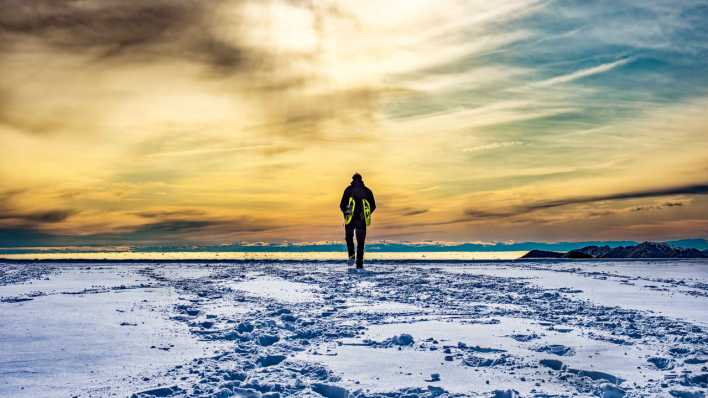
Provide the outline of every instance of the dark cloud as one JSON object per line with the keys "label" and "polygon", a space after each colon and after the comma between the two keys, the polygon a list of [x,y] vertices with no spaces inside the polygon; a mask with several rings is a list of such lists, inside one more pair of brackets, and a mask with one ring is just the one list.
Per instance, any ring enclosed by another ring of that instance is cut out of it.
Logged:
{"label": "dark cloud", "polygon": [[[465,215],[472,219],[495,218],[503,218],[516,216],[536,211],[580,204],[588,204],[609,201],[639,199],[659,197],[675,195],[703,195],[708,194],[708,185],[704,184],[697,184],[678,187],[648,190],[634,191],[616,194],[592,196],[585,196],[533,203],[523,206],[517,207],[507,211],[483,211],[471,208],[465,210]],[[676,206],[678,202],[671,202],[671,205]],[[647,209],[639,207],[639,211]]]}
{"label": "dark cloud", "polygon": [[70,209],[57,209],[30,211],[22,211],[16,210],[12,203],[17,196],[27,192],[27,190],[21,189],[0,192],[0,221],[9,221],[15,224],[19,223],[34,224],[55,223],[62,222],[79,211]]}
{"label": "dark cloud", "polygon": [[146,211],[130,213],[144,218],[157,218],[180,217],[199,216],[205,214],[204,211],[187,209],[188,210],[162,211]]}
{"label": "dark cloud", "polygon": [[247,218],[213,219],[201,218],[203,219],[194,218],[190,219],[168,219],[144,224],[132,230],[114,235],[115,240],[134,242],[157,241],[192,241],[210,237],[267,231],[276,228],[269,223]]}
{"label": "dark cloud", "polygon": [[661,210],[667,208],[681,207],[685,204],[682,202],[667,202],[660,205],[644,206],[633,207],[632,212],[638,212],[652,210]]}
{"label": "dark cloud", "polygon": [[4,227],[0,226],[0,245],[8,247],[34,245],[45,245],[57,243],[57,236],[43,232],[33,227],[28,226],[12,227]]}
{"label": "dark cloud", "polygon": [[56,223],[61,222],[65,220],[78,212],[75,210],[60,209],[62,210],[54,210],[35,212],[29,213],[25,213],[20,216],[22,219],[30,222],[49,223]]}
{"label": "dark cloud", "polygon": [[27,223],[17,226],[0,226],[0,245],[9,246],[48,245],[104,245],[127,244],[180,243],[206,241],[213,237],[232,236],[256,232],[262,232],[278,228],[267,222],[245,218],[239,219],[203,219],[163,220],[145,224],[119,232],[83,235],[79,236],[43,231],[38,224]]}
{"label": "dark cloud", "polygon": [[[56,50],[77,53],[91,51],[96,61],[123,58],[133,61],[151,61],[161,58],[189,59],[209,66],[219,74],[261,71],[250,82],[264,87],[272,86],[276,88],[300,86],[308,79],[300,75],[285,78],[279,75],[275,80],[273,74],[297,58],[306,58],[314,56],[308,53],[288,53],[286,61],[278,58],[283,55],[268,49],[266,45],[259,47],[244,42],[239,30],[245,30],[254,21],[241,20],[238,12],[229,13],[229,36],[227,40],[214,31],[219,23],[225,23],[217,11],[225,0],[200,1],[196,0],[152,0],[147,2],[115,0],[60,1],[54,0],[0,0],[0,41],[9,47],[28,39],[37,39]],[[239,3],[229,4],[238,7]]]}
{"label": "dark cloud", "polygon": [[27,0],[0,0],[0,8],[6,12],[0,12],[0,32],[6,37],[29,37],[42,39],[51,45],[70,50],[100,47],[106,49],[107,54],[117,54],[130,48],[168,41],[173,36],[187,26],[200,20],[204,16],[199,2],[187,1],[169,1],[129,2],[113,0],[87,1]]}
{"label": "dark cloud", "polygon": [[[382,94],[380,87],[359,87],[305,95],[302,90],[323,77],[296,66],[318,61],[318,46],[308,50],[288,51],[272,47],[270,42],[256,43],[246,40],[245,32],[258,21],[244,19],[239,12],[228,13],[228,21],[218,11],[225,0],[203,1],[189,0],[179,1],[157,0],[146,2],[114,0],[59,1],[51,0],[0,0],[0,43],[5,43],[8,52],[19,49],[30,40],[40,42],[53,51],[87,55],[95,61],[113,67],[121,62],[142,63],[168,62],[178,59],[205,65],[204,78],[220,78],[235,75],[247,77],[235,83],[231,81],[224,86],[225,91],[238,90],[239,95],[248,95],[263,103],[268,115],[257,129],[261,132],[278,135],[299,141],[316,139],[327,140],[332,120],[346,126],[355,125],[363,132],[374,122],[378,102]],[[39,134],[53,131],[65,125],[66,115],[59,113],[37,117],[18,110],[16,92],[0,92],[0,122],[19,127],[24,131]],[[321,24],[323,17],[350,18],[337,8],[296,1],[291,3],[313,14],[314,25]],[[373,138],[352,132],[350,136],[342,138],[348,142]],[[229,36],[224,36],[217,30],[228,22]],[[326,34],[317,26],[313,26],[320,35]],[[238,7],[241,3],[235,2],[228,5]],[[62,109],[72,114],[74,110]]]}
{"label": "dark cloud", "polygon": [[[203,61],[211,65],[219,72],[227,72],[235,69],[245,64],[248,59],[257,58],[249,54],[247,49],[238,47],[219,39],[212,37],[206,37],[192,44],[192,49],[201,57]],[[250,51],[255,51],[255,49],[250,49]]]}
{"label": "dark cloud", "polygon": [[685,204],[682,202],[667,202],[662,205],[664,207],[681,207]]}
{"label": "dark cloud", "polygon": [[472,219],[490,219],[510,217],[516,214],[512,211],[507,212],[501,211],[489,211],[479,210],[470,208],[465,210],[465,215]]}
{"label": "dark cloud", "polygon": [[[251,71],[259,65],[258,58],[263,56],[261,51],[242,48],[238,36],[228,43],[216,37],[212,29],[212,14],[222,1],[171,0],[133,1],[111,0],[0,0],[0,50],[9,55],[29,52],[51,58],[55,52],[82,55],[95,62],[113,67],[122,62],[137,63],[154,63],[163,61],[186,60],[203,64],[207,70],[218,71],[219,75]],[[33,134],[44,134],[65,127],[68,120],[74,119],[79,110],[71,107],[56,107],[39,114],[26,111],[29,105],[22,101],[22,82],[7,82],[0,77],[0,122]],[[43,61],[39,58],[31,67],[35,74],[43,74]],[[0,63],[0,76],[4,75],[3,68],[14,68],[13,63]],[[63,94],[69,98],[75,93],[71,92]],[[233,21],[236,26],[242,21]],[[75,69],[65,73],[76,73]]]}
{"label": "dark cloud", "polygon": [[429,210],[428,209],[412,208],[403,208],[405,209],[401,209],[400,214],[403,216],[413,216],[423,214],[428,212]]}
{"label": "dark cloud", "polygon": [[77,210],[63,209],[41,211],[29,212],[19,212],[6,209],[2,209],[2,214],[0,214],[0,220],[10,220],[29,223],[58,223],[67,219],[78,212]]}
{"label": "dark cloud", "polygon": [[18,211],[13,204],[18,201],[18,195],[26,194],[27,190],[0,191],[0,244],[12,246],[39,244],[51,245],[62,244],[105,244],[159,242],[185,242],[203,240],[212,237],[234,236],[246,233],[262,232],[278,228],[270,222],[248,218],[206,218],[203,211],[194,209],[145,211],[130,213],[152,221],[135,227],[123,228],[117,232],[92,234],[77,236],[44,230],[46,225],[59,223],[78,213],[76,209],[58,209],[35,211]]}
{"label": "dark cloud", "polygon": [[[259,50],[242,46],[237,36],[233,42],[222,41],[213,32],[213,11],[224,1],[216,0],[207,2],[192,0],[171,1],[167,0],[154,0],[147,2],[111,0],[64,1],[48,0],[0,0],[0,40],[10,47],[26,39],[38,39],[55,49],[73,53],[92,51],[97,61],[122,57],[133,60],[151,60],[162,57],[173,57],[192,59],[209,65],[221,72],[230,72],[242,69],[248,60],[253,66],[260,63],[256,61],[263,56]],[[230,21],[237,27],[242,21]]]}
{"label": "dark cloud", "polygon": [[140,227],[131,233],[136,235],[145,234],[158,234],[180,232],[190,232],[203,229],[210,226],[219,224],[212,221],[200,220],[175,220],[173,221],[163,221],[147,224]]}

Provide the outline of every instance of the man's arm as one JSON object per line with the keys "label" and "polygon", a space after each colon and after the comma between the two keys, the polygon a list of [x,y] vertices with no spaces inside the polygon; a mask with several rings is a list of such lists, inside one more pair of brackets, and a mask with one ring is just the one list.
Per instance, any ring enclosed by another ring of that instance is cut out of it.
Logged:
{"label": "man's arm", "polygon": [[340,201],[340,210],[343,212],[345,212],[347,208],[348,204],[348,198],[350,195],[348,194],[349,190],[349,187],[347,187],[344,191],[342,197]]}

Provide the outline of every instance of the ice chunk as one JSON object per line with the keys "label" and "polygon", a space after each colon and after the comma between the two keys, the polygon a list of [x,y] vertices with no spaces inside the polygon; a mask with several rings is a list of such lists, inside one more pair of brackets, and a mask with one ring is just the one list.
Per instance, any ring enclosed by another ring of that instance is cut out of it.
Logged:
{"label": "ice chunk", "polygon": [[581,377],[587,377],[593,380],[604,380],[614,384],[620,384],[623,380],[623,379],[605,372],[597,371],[586,370],[572,369],[572,368],[567,370],[570,373],[576,374]]}
{"label": "ice chunk", "polygon": [[316,383],[311,386],[312,390],[323,396],[327,398],[349,398],[349,391],[346,389],[338,386],[319,383]]}
{"label": "ice chunk", "polygon": [[689,391],[675,390],[671,390],[670,393],[672,397],[681,398],[703,398],[705,397],[705,393],[701,391]]}
{"label": "ice chunk", "polygon": [[543,359],[539,361],[541,365],[555,370],[561,370],[563,367],[563,362],[553,359]]}
{"label": "ice chunk", "polygon": [[256,361],[260,366],[265,367],[277,365],[286,359],[286,355],[266,355],[259,357]]}
{"label": "ice chunk", "polygon": [[536,334],[534,333],[530,334],[513,334],[508,337],[510,337],[517,341],[524,342],[530,341],[533,340],[541,338]]}
{"label": "ice chunk", "polygon": [[233,389],[233,393],[234,393],[233,397],[236,398],[262,398],[262,394],[258,391],[253,389],[247,388],[238,388],[238,387]]}
{"label": "ice chunk", "polygon": [[693,386],[708,387],[708,373],[704,373],[702,374],[690,377],[687,377],[683,384]]}
{"label": "ice chunk", "polygon": [[659,357],[650,357],[647,361],[651,363],[657,368],[663,370],[669,370],[674,368],[674,364],[673,360],[669,358]]}
{"label": "ice chunk", "polygon": [[166,397],[170,397],[183,394],[186,392],[184,390],[176,386],[169,387],[160,387],[135,393],[130,398]]}
{"label": "ice chunk", "polygon": [[237,331],[243,333],[249,333],[253,331],[254,330],[254,326],[249,322],[241,322],[237,327]]}
{"label": "ice chunk", "polygon": [[519,393],[515,390],[508,389],[510,390],[497,390],[493,391],[493,398],[516,398],[520,397]]}
{"label": "ice chunk", "polygon": [[262,346],[269,346],[275,343],[280,339],[277,335],[263,334],[258,337],[258,343]]}
{"label": "ice chunk", "polygon": [[625,391],[618,387],[611,384],[606,383],[601,385],[601,389],[602,393],[601,398],[623,398],[625,395]]}
{"label": "ice chunk", "polygon": [[245,373],[239,371],[233,370],[227,370],[222,376],[224,380],[235,381],[233,380],[241,381],[245,380],[247,376],[246,375]]}
{"label": "ice chunk", "polygon": [[560,356],[571,356],[575,354],[574,350],[571,348],[563,345],[556,344],[547,345],[538,347],[533,350],[539,352],[544,352]]}
{"label": "ice chunk", "polygon": [[414,341],[413,337],[409,334],[404,333],[398,336],[393,337],[392,340],[393,343],[400,346],[406,346],[411,345],[415,342]]}

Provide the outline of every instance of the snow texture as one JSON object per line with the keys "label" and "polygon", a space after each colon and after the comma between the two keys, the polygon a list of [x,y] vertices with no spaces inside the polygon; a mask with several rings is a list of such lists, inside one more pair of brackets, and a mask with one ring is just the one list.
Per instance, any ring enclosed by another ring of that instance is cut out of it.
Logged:
{"label": "snow texture", "polygon": [[379,263],[359,272],[333,262],[276,263],[267,261],[223,263],[0,263],[0,397],[289,397],[564,397],[568,396],[635,397],[645,396],[704,397],[708,382],[708,260],[558,263],[554,261],[520,261],[504,263]]}

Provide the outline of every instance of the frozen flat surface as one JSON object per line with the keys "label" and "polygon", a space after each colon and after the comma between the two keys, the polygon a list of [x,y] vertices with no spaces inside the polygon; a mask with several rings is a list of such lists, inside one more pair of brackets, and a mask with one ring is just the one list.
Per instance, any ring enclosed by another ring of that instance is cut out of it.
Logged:
{"label": "frozen flat surface", "polygon": [[150,279],[136,273],[112,267],[85,267],[61,268],[52,274],[51,278],[41,279],[33,279],[25,282],[0,286],[0,297],[7,296],[27,295],[37,291],[43,294],[68,293],[73,293],[91,289],[102,290],[123,286],[150,282]]}
{"label": "frozen flat surface", "polygon": [[[81,391],[92,391],[100,395],[127,394],[141,385],[148,385],[153,374],[167,368],[204,355],[207,345],[196,340],[185,325],[171,321],[164,316],[168,308],[177,302],[178,296],[172,287],[123,288],[112,290],[102,290],[108,286],[115,287],[148,279],[112,268],[112,273],[105,269],[89,272],[78,269],[65,269],[46,280],[28,284],[2,286],[2,295],[30,292],[43,293],[32,300],[0,304],[3,326],[0,330],[0,397],[66,397]],[[97,291],[84,291],[98,286],[102,287]]]}
{"label": "frozen flat surface", "polygon": [[524,278],[537,285],[547,289],[558,289],[569,287],[580,290],[574,296],[585,298],[596,304],[651,311],[673,317],[699,322],[708,326],[708,312],[704,307],[706,303],[705,298],[685,293],[701,291],[689,287],[665,282],[668,277],[673,281],[688,281],[692,283],[708,284],[708,267],[705,261],[680,261],[672,264],[665,261],[655,262],[631,262],[625,263],[593,262],[581,263],[582,270],[577,271],[578,263],[571,265],[557,264],[551,267],[541,266],[533,264],[529,267],[510,268],[502,265],[494,265],[459,267],[445,267],[446,271],[453,273],[465,273],[503,277]]}
{"label": "frozen flat surface", "polygon": [[477,396],[513,396],[512,390],[524,396],[652,396],[683,396],[705,390],[708,359],[708,261],[574,262],[523,262],[498,263],[396,263],[370,266],[360,273],[338,263],[317,263],[115,264],[104,262],[93,264],[0,264],[0,312],[4,317],[0,335],[0,397],[124,396],[142,392],[142,396],[251,396],[276,391],[282,396],[341,397],[351,392],[362,397],[383,394],[390,397]]}
{"label": "frozen flat surface", "polygon": [[[376,325],[370,328],[361,338],[344,340],[344,345],[333,350],[336,355],[310,356],[319,358],[343,377],[350,387],[361,387],[374,392],[384,392],[392,385],[402,388],[411,385],[424,387],[431,383],[425,380],[433,373],[439,373],[441,380],[435,384],[455,393],[474,391],[481,393],[490,392],[494,385],[503,385],[529,395],[537,383],[545,384],[543,391],[557,393],[572,393],[572,390],[547,382],[547,374],[531,366],[525,366],[510,375],[507,366],[487,366],[475,368],[461,364],[462,358],[446,361],[444,346],[458,347],[460,342],[469,347],[482,347],[477,356],[485,358],[497,358],[502,352],[534,366],[542,359],[559,359],[569,366],[580,369],[596,370],[611,373],[630,382],[645,383],[648,379],[660,377],[660,372],[650,369],[637,373],[637,366],[642,367],[651,351],[638,347],[619,347],[608,342],[592,340],[576,332],[556,332],[527,319],[500,317],[497,323],[464,324],[441,320]],[[426,345],[428,349],[406,348],[402,350],[359,344],[367,339],[382,341],[402,333],[410,334],[417,343]],[[574,355],[561,357],[548,353],[534,350],[547,345],[562,345],[573,349]],[[528,342],[516,341],[511,335],[536,333],[538,338]],[[489,388],[481,388],[487,380],[495,380]],[[524,382],[519,380],[520,376],[526,377]],[[372,365],[371,360],[377,361],[378,365]]]}
{"label": "frozen flat surface", "polygon": [[276,278],[265,276],[259,276],[257,278],[241,282],[229,283],[228,286],[233,289],[243,291],[261,297],[273,299],[281,302],[294,303],[313,301],[318,299],[315,286],[309,284],[293,282],[280,278]]}

